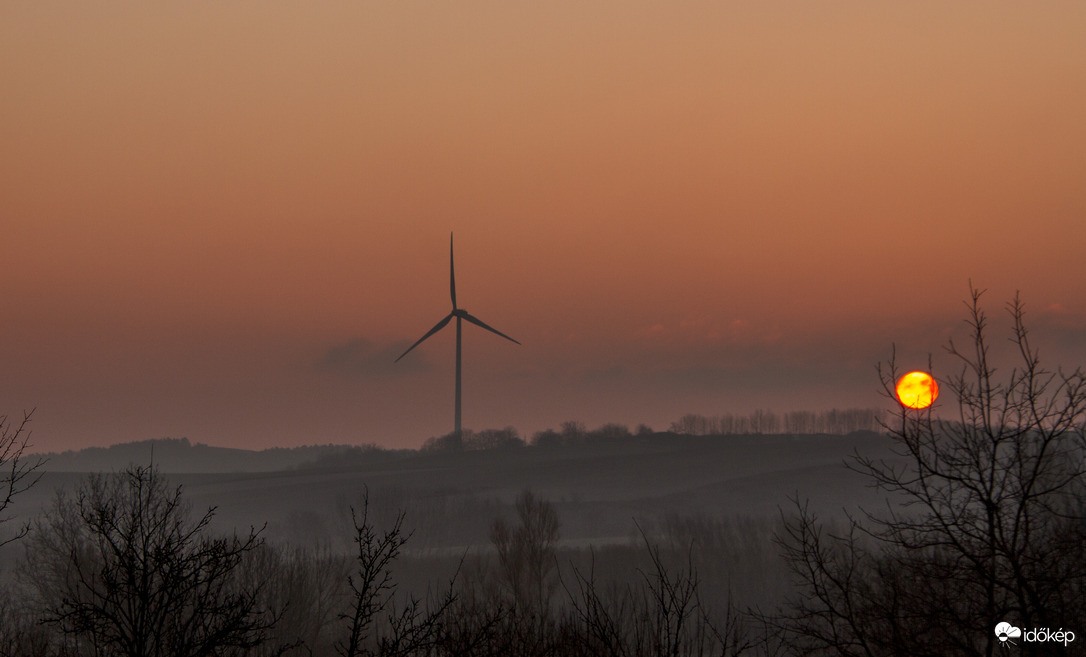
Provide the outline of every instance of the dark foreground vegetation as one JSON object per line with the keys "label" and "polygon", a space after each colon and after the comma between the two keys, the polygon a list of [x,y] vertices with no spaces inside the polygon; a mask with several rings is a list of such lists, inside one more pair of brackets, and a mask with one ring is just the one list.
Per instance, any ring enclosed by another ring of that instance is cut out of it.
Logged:
{"label": "dark foreground vegetation", "polygon": [[591,551],[559,568],[560,519],[551,505],[527,490],[517,498],[512,519],[494,519],[490,555],[458,557],[445,583],[425,594],[400,591],[397,575],[408,539],[402,513],[384,527],[375,526],[366,497],[352,513],[353,553],[270,545],[254,530],[244,535],[214,536],[206,530],[214,511],[193,518],[186,507],[180,488],[173,488],[152,468],[135,466],[114,475],[92,475],[71,495],[62,494],[28,537],[20,575],[8,586],[0,612],[0,653],[7,655],[574,655],[736,654],[749,645],[738,614],[730,603],[715,608],[706,601],[722,599],[701,589],[691,547],[654,544],[646,533],[640,555],[626,548],[609,550],[608,557],[629,564],[632,571],[616,579],[614,562],[598,569]]}
{"label": "dark foreground vegetation", "polygon": [[[14,533],[24,553],[4,567],[13,574],[0,595],[0,655],[405,655],[573,655],[861,656],[1072,655],[1086,653],[1086,374],[1043,367],[1028,338],[1020,302],[1009,304],[1017,363],[996,375],[986,338],[987,319],[974,292],[970,307],[971,339],[966,349],[948,345],[963,367],[939,380],[956,408],[956,417],[938,419],[929,411],[901,410],[883,425],[897,452],[893,459],[858,453],[847,466],[885,493],[888,504],[824,521],[799,495],[775,523],[674,514],[652,525],[641,524],[632,543],[580,547],[561,544],[562,520],[555,503],[528,489],[491,516],[487,550],[413,550],[404,514],[372,502],[362,489],[338,533],[349,547],[270,540],[262,528],[226,534],[213,529],[214,510],[193,515],[181,491],[152,467],[134,466],[113,475],[92,475],[57,497],[45,515]],[[4,426],[8,498],[0,512],[31,482],[37,463],[11,459],[25,448],[21,429]],[[880,371],[888,396],[898,375],[892,358]]]}

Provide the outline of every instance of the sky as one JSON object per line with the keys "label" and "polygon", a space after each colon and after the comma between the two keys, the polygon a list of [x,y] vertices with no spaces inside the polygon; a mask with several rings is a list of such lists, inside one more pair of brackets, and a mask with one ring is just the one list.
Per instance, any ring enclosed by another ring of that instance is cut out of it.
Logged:
{"label": "sky", "polygon": [[1005,335],[1003,304],[1020,291],[1044,362],[1076,366],[1086,360],[1086,17],[1083,2],[927,1],[545,2],[138,2],[10,1],[0,6],[0,412],[14,417],[34,407],[34,448],[47,452],[169,436],[244,449],[334,442],[410,448],[452,429],[455,332],[451,325],[395,365],[392,360],[449,312],[448,239],[455,232],[458,301],[467,311],[523,343],[520,347],[469,325],[463,334],[465,428],[517,427],[523,436],[570,420],[663,428],[683,415],[887,406],[874,369],[895,348],[901,368],[924,367],[930,353],[938,377],[958,367],[941,350],[948,338],[961,337],[970,282],[983,289],[996,341]]}

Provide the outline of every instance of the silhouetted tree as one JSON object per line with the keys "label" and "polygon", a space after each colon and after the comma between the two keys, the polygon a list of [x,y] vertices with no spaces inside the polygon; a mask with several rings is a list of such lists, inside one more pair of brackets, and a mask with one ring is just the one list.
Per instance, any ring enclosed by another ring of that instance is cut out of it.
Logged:
{"label": "silhouetted tree", "polygon": [[567,588],[579,636],[588,654],[616,657],[684,656],[689,657],[710,656],[731,657],[749,651],[752,646],[730,602],[719,621],[715,621],[700,595],[700,580],[689,549],[684,567],[668,569],[659,547],[642,531],[642,538],[651,562],[651,569],[638,572],[639,579],[630,582],[617,594],[605,595],[594,575],[594,560],[587,576],[574,569],[574,589]]}
{"label": "silhouetted tree", "polygon": [[720,433],[719,424],[713,426],[712,419],[702,415],[690,413],[683,416],[678,420],[671,423],[669,430],[674,433],[689,435],[706,435],[714,433]]}
{"label": "silhouetted tree", "polygon": [[[7,511],[17,495],[32,487],[41,476],[39,470],[43,462],[40,458],[29,458],[26,453],[31,432],[28,427],[34,411],[24,412],[21,422],[13,427],[7,415],[0,415],[0,528],[14,518]],[[28,531],[29,523],[24,523],[9,536],[0,535],[0,547],[20,538]]]}
{"label": "silhouetted tree", "polygon": [[340,613],[347,598],[346,578],[350,562],[345,555],[326,546],[305,547],[265,543],[247,555],[241,567],[243,583],[260,589],[259,603],[262,607],[281,611],[276,623],[267,633],[267,641],[261,646],[247,652],[247,657],[284,657],[292,655],[332,655]]}
{"label": "silhouetted tree", "polygon": [[361,511],[351,510],[355,534],[354,541],[357,551],[353,572],[347,578],[351,593],[350,611],[342,614],[341,618],[347,621],[346,638],[337,645],[337,652],[345,657],[368,656],[392,657],[425,654],[433,648],[442,636],[442,619],[455,600],[452,587],[434,604],[429,607],[416,597],[409,597],[400,605],[396,599],[397,584],[390,569],[410,537],[403,530],[404,513],[400,512],[387,530],[377,531],[369,517],[368,490],[364,495]]}
{"label": "silhouetted tree", "polygon": [[271,613],[257,607],[259,589],[243,585],[237,576],[244,557],[261,543],[257,531],[243,537],[218,538],[207,535],[214,508],[193,523],[182,500],[181,487],[170,489],[155,469],[134,465],[121,473],[90,476],[79,486],[74,498],[60,493],[52,509],[38,525],[27,546],[28,570],[43,604],[43,620],[59,628],[72,642],[72,653],[149,657],[214,655],[258,646],[275,619]]}
{"label": "silhouetted tree", "polygon": [[560,525],[557,513],[550,503],[537,497],[531,490],[525,490],[516,498],[515,507],[518,522],[514,528],[500,518],[494,521],[491,528],[491,541],[498,553],[499,575],[518,608],[544,616],[549,608],[549,602],[557,584],[554,572],[556,565],[555,557]]}
{"label": "silhouetted tree", "polygon": [[520,439],[516,429],[512,425],[500,430],[491,429],[474,432],[464,431],[463,444],[464,449],[471,450],[480,450],[523,447],[525,442]]}
{"label": "silhouetted tree", "polygon": [[590,437],[596,440],[613,440],[627,438],[631,436],[629,429],[626,425],[615,423],[607,423],[599,427],[591,432]]}
{"label": "silhouetted tree", "polygon": [[[946,349],[963,364],[959,372],[941,380],[942,394],[955,398],[955,420],[939,421],[930,410],[901,409],[894,423],[886,427],[905,466],[858,456],[851,465],[904,506],[858,516],[836,531],[828,529],[801,503],[781,542],[803,589],[783,624],[807,654],[860,655],[994,655],[1001,643],[994,634],[996,624],[1005,620],[1020,628],[1086,628],[1086,533],[1083,487],[1086,482],[1086,372],[1045,369],[1028,338],[1023,304],[1017,296],[1008,306],[1018,363],[997,379],[986,334],[988,320],[980,305],[981,291],[972,289],[969,307],[970,344],[962,350],[951,341]],[[1063,644],[1021,642],[1021,654],[1065,655]],[[893,359],[879,370],[886,395],[891,397],[899,373]]]}
{"label": "silhouetted tree", "polygon": [[579,421],[569,420],[562,422],[560,431],[563,441],[567,444],[571,444],[583,440],[587,432],[585,424]]}
{"label": "silhouetted tree", "polygon": [[19,591],[13,587],[4,586],[0,591],[0,655],[7,657],[42,657],[52,655],[48,633],[40,624]]}
{"label": "silhouetted tree", "polygon": [[432,437],[426,440],[422,447],[422,451],[450,452],[455,451],[461,451],[464,447],[463,435],[470,431],[464,431],[458,432],[454,432],[438,437]]}
{"label": "silhouetted tree", "polygon": [[536,432],[532,437],[531,442],[533,446],[546,448],[560,446],[563,442],[562,435],[552,429],[547,429]]}
{"label": "silhouetted tree", "polygon": [[784,433],[797,434],[846,434],[858,431],[880,431],[883,425],[884,415],[877,409],[832,409],[820,412],[808,411],[793,411],[779,416],[772,411],[759,409],[748,415],[725,414],[718,416],[706,416],[698,414],[686,414],[670,425],[670,432],[691,435],[718,435]]}

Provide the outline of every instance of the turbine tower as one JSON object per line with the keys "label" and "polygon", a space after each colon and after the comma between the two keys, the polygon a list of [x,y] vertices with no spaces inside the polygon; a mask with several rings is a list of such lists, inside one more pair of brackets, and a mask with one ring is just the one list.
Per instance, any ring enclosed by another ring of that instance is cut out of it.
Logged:
{"label": "turbine tower", "polygon": [[455,381],[455,412],[454,431],[457,436],[461,436],[461,375],[462,369],[461,346],[461,332],[462,320],[465,320],[519,345],[518,341],[493,328],[457,306],[455,283],[455,274],[453,254],[453,237],[450,233],[450,287],[452,306],[452,311],[396,359],[396,363],[420,344],[443,328],[455,317],[456,321],[456,358]]}

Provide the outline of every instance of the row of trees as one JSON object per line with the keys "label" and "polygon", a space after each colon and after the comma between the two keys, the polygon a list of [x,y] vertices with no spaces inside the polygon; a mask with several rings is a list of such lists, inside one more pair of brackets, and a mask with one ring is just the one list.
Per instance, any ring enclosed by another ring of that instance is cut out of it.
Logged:
{"label": "row of trees", "polygon": [[[727,414],[711,416],[688,414],[671,423],[668,432],[687,435],[809,434],[846,434],[858,431],[881,431],[886,417],[885,412],[878,409],[832,409],[824,411],[794,411],[780,414],[767,409],[759,409],[747,415]],[[428,439],[423,446],[423,451],[448,451],[516,448],[528,445],[547,447],[623,439],[635,435],[644,436],[656,433],[651,427],[641,423],[633,432],[626,424],[608,423],[590,430],[580,421],[565,421],[557,428],[535,432],[527,442],[522,438],[514,427],[478,431],[466,430]]]}
{"label": "row of trees", "polygon": [[[521,437],[516,429],[510,426],[500,430],[462,430],[459,434],[451,433],[438,437],[430,437],[422,447],[422,451],[468,451],[524,447],[530,445],[540,447],[550,447],[629,438],[634,435],[626,425],[617,423],[607,423],[592,430],[587,429],[584,423],[576,421],[564,421],[557,430],[548,429],[535,432],[527,442]],[[654,433],[650,426],[641,424],[637,429],[637,435],[650,435]]]}
{"label": "row of trees", "polygon": [[691,435],[804,434],[846,434],[858,431],[881,431],[886,417],[884,412],[878,409],[832,409],[825,411],[796,411],[780,414],[763,408],[746,415],[725,414],[716,416],[706,416],[698,414],[687,414],[670,425],[670,432]]}

